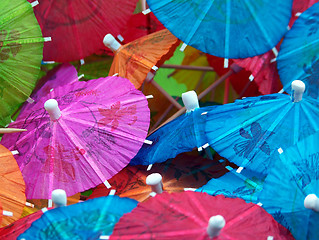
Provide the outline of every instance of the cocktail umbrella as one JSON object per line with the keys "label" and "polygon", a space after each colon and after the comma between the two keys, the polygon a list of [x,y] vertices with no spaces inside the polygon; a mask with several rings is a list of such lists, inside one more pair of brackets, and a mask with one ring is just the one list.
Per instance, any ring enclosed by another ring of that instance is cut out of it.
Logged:
{"label": "cocktail umbrella", "polygon": [[0,118],[0,125],[4,126],[11,122],[11,116],[18,108],[20,104],[24,102],[28,98],[36,84],[43,55],[43,43],[45,39],[42,36],[41,30],[33,12],[31,4],[23,0],[15,0],[13,1],[5,0],[1,2],[0,26],[1,24],[0,35],[0,99],[1,111]]}
{"label": "cocktail umbrella", "polygon": [[301,240],[306,239],[319,239],[318,225],[319,219],[319,201],[317,197],[319,196],[319,175],[318,166],[319,162],[318,155],[318,151],[319,131],[292,146],[284,150],[281,154],[277,153],[271,156],[276,160],[269,174],[265,180],[263,189],[260,194],[259,199],[265,209],[277,219],[280,223],[289,228],[294,237]]}
{"label": "cocktail umbrella", "polygon": [[319,36],[318,26],[319,18],[318,12],[319,10],[319,3],[316,3],[311,7],[300,15],[293,25],[290,31],[286,34],[282,43],[280,49],[277,59],[277,65],[280,79],[286,92],[291,93],[290,85],[293,80],[298,79],[306,83],[306,94],[314,98],[318,98],[319,94],[318,85],[319,87],[318,76],[318,72],[319,60],[318,62],[319,45],[317,40]]}
{"label": "cocktail umbrella", "polygon": [[[96,186],[101,183],[107,184],[107,180],[126,166],[142,145],[145,139],[149,125],[149,112],[146,97],[139,91],[126,79],[118,77],[109,77],[85,82],[79,82],[54,89],[49,96],[41,98],[31,110],[20,114],[16,121],[11,126],[24,126],[29,131],[19,134],[12,134],[3,137],[2,143],[12,149],[18,150],[20,154],[16,158],[26,182],[26,194],[28,199],[48,199],[52,190],[60,188],[65,190],[69,196]],[[44,103],[46,108],[50,113],[43,108]]]}
{"label": "cocktail umbrella", "polygon": [[220,57],[229,58],[243,58],[255,56],[266,52],[274,47],[280,40],[285,33],[291,15],[292,1],[273,1],[265,0],[253,3],[244,1],[193,1],[147,0],[148,5],[159,21],[177,37],[187,44],[206,53]]}
{"label": "cocktail umbrella", "polygon": [[205,128],[206,116],[202,114],[215,108],[217,106],[212,106],[199,108],[199,105],[196,93],[194,91],[190,91],[183,94],[182,98],[187,109],[187,112],[179,117],[164,125],[147,137],[147,140],[152,141],[153,145],[148,145],[144,144],[137,154],[130,163],[132,165],[147,165],[155,163],[163,162],[170,158],[173,158],[180,153],[192,151],[195,148],[202,150],[208,140],[206,139],[205,132]]}
{"label": "cocktail umbrella", "polygon": [[[120,35],[122,30],[126,25],[136,6],[137,0],[115,0],[105,1],[99,0],[95,1],[81,0],[66,2],[59,0],[42,0],[34,9],[35,14],[40,25],[44,35],[52,37],[52,41],[44,47],[43,60],[45,61],[68,62],[82,59],[104,48],[102,41],[104,36],[109,32],[116,36]],[[34,0],[28,0],[31,2]]]}
{"label": "cocktail umbrella", "polygon": [[112,233],[114,226],[123,215],[131,211],[136,207],[137,201],[127,198],[121,198],[117,196],[108,196],[90,200],[69,206],[56,208],[45,212],[38,220],[34,221],[30,228],[20,235],[17,239],[60,239],[58,240],[66,239],[99,239],[100,236],[107,236]]}
{"label": "cocktail umbrella", "polygon": [[175,37],[166,29],[147,35],[132,42],[126,44],[122,46],[117,42],[113,40],[111,35],[107,35],[104,39],[104,44],[115,52],[115,54],[112,65],[109,72],[109,77],[117,73],[121,77],[127,78],[133,83],[136,88],[140,87],[150,71],[155,70],[167,59],[172,56],[176,47],[179,45],[179,40]]}
{"label": "cocktail umbrella", "polygon": [[304,83],[301,81],[294,81],[292,85],[294,89],[294,95],[290,96],[285,94],[273,94],[256,97],[251,97],[236,101],[232,103],[220,106],[208,112],[207,117],[205,130],[210,146],[218,152],[223,157],[240,166],[239,172],[244,167],[261,174],[267,174],[271,160],[272,162],[271,154],[276,151],[283,151],[288,147],[308,136],[319,129],[319,125],[315,119],[319,116],[319,101],[302,95],[304,88]]}
{"label": "cocktail umbrella", "polygon": [[139,205],[129,213],[124,215],[115,226],[110,239],[217,239],[234,239],[238,240],[243,239],[293,239],[289,231],[275,221],[272,216],[256,204],[247,203],[241,199],[226,198],[222,194],[214,197],[204,193],[187,191],[180,193],[165,193],[159,194],[145,202],[137,204]]}
{"label": "cocktail umbrella", "polygon": [[26,203],[25,188],[25,183],[22,176],[21,172],[15,159],[12,154],[7,148],[0,144],[0,166],[1,164],[0,173],[0,200],[3,210],[7,211],[12,213],[12,216],[3,216],[1,226],[5,226],[11,223],[20,218],[24,207]]}
{"label": "cocktail umbrella", "polygon": [[241,173],[237,173],[235,169],[229,166],[226,166],[226,169],[230,171],[218,178],[214,178],[201,187],[196,190],[198,192],[204,192],[210,195],[214,196],[222,194],[227,197],[234,198],[241,198],[248,202],[252,202],[256,204],[258,203],[258,197],[263,188],[263,184],[265,177],[260,178],[260,176],[254,172],[244,169]]}
{"label": "cocktail umbrella", "polygon": [[[213,161],[199,156],[194,156],[187,154],[179,154],[176,158],[168,160],[167,162],[153,165],[151,169],[148,172],[145,166],[128,166],[109,180],[109,182],[116,191],[116,194],[122,197],[127,197],[135,199],[141,202],[149,198],[152,191],[151,187],[146,184],[146,179],[150,174],[159,173],[162,177],[163,190],[167,192],[179,192],[184,191],[184,188],[197,188],[206,183],[210,179],[214,177],[218,177],[226,173],[227,171],[222,164],[217,161]],[[110,190],[105,187],[106,186],[102,184],[95,188],[89,198],[94,198],[108,195]]]}

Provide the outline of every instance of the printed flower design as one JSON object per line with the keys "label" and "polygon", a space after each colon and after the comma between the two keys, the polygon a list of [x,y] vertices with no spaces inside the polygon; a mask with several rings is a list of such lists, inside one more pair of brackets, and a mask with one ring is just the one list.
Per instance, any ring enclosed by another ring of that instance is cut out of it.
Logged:
{"label": "printed flower design", "polygon": [[[261,143],[260,142],[265,134],[267,134],[267,130],[263,131],[259,123],[255,122],[253,122],[250,128],[251,134],[247,131],[242,128],[239,130],[240,136],[248,140],[235,144],[234,148],[233,148],[236,154],[243,157],[248,159],[249,156],[251,152],[255,149],[257,145],[259,145],[259,149],[263,151],[265,154],[270,155],[271,150],[267,142],[265,141]],[[268,135],[270,136],[275,132],[272,132]]]}
{"label": "printed flower design", "polygon": [[121,104],[119,101],[115,103],[108,109],[98,108],[99,113],[105,117],[101,119],[100,119],[98,123],[99,127],[102,126],[111,125],[111,131],[115,131],[119,126],[121,120],[122,122],[127,116],[130,117],[130,121],[129,125],[133,125],[137,120],[136,111],[136,105],[134,105],[127,107],[121,108]]}
{"label": "printed flower design", "polygon": [[[9,59],[10,55],[9,55],[11,51],[13,57],[17,57],[16,56],[21,49],[22,45],[20,43],[12,42],[20,39],[20,33],[16,30],[12,29],[9,33],[5,30],[0,30],[0,62],[4,62]],[[4,41],[9,42],[5,45],[4,46]]]}

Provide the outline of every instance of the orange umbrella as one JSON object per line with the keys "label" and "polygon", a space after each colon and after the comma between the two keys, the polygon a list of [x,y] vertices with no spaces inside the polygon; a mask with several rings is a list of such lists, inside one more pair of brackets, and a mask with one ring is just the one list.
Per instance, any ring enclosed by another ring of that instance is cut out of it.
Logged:
{"label": "orange umbrella", "polygon": [[211,160],[198,156],[193,156],[186,154],[180,154],[174,159],[169,160],[165,163],[155,164],[148,172],[145,166],[128,166],[108,181],[111,184],[112,188],[108,189],[104,186],[102,184],[97,187],[89,198],[94,198],[108,195],[111,189],[115,189],[117,194],[121,197],[127,197],[132,198],[138,201],[143,201],[147,199],[152,191],[150,186],[146,185],[146,180],[147,176],[153,173],[160,173],[163,177],[162,182],[164,191],[171,192],[180,192],[184,191],[184,188],[198,188],[212,178],[216,178],[221,176],[228,171],[217,161]]}
{"label": "orange umbrella", "polygon": [[13,216],[3,216],[1,226],[5,226],[11,223],[20,218],[26,203],[25,188],[25,183],[23,179],[22,175],[17,163],[12,154],[9,150],[2,145],[0,145],[0,167],[1,165],[0,172],[0,200],[3,210],[7,211],[12,212]]}
{"label": "orange umbrella", "polygon": [[179,40],[166,29],[147,35],[122,46],[109,34],[104,39],[104,44],[116,53],[115,54],[111,68],[109,72],[109,77],[117,73],[122,77],[129,79],[137,89],[141,86],[147,75],[152,69],[156,71],[159,65],[160,65],[174,53],[174,51],[179,44]]}

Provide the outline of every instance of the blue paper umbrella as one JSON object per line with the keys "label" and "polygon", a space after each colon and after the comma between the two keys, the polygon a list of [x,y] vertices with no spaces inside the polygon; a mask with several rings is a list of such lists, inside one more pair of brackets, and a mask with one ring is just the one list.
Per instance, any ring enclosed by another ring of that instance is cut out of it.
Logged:
{"label": "blue paper umbrella", "polygon": [[289,95],[281,94],[273,94],[256,97],[251,97],[236,101],[233,103],[220,106],[208,113],[205,131],[210,145],[223,157],[240,166],[239,173],[243,166],[262,175],[267,174],[269,164],[272,160],[270,157],[273,152],[283,150],[316,131],[319,130],[319,123],[317,120],[319,117],[319,101],[305,96],[298,102],[294,102]]}
{"label": "blue paper umbrella", "polygon": [[271,171],[265,180],[263,189],[260,194],[259,199],[266,211],[273,215],[278,222],[290,229],[295,238],[299,240],[315,240],[319,239],[319,232],[318,228],[319,220],[319,199],[312,195],[306,199],[306,203],[316,210],[309,209],[305,208],[304,203],[305,198],[310,194],[315,194],[318,198],[319,194],[319,131],[301,141],[295,145],[283,151],[283,153],[272,157],[277,158]]}
{"label": "blue paper umbrella", "polygon": [[130,162],[131,165],[146,165],[163,162],[178,155],[178,154],[191,151],[196,147],[200,150],[207,142],[204,129],[206,118],[205,112],[215,108],[217,106],[210,106],[208,107],[198,108],[193,111],[184,114],[160,128],[148,137],[147,140],[153,141],[152,145],[144,144],[136,156]]}
{"label": "blue paper umbrella", "polygon": [[229,166],[225,166],[229,171],[229,172],[220,177],[215,179],[216,178],[211,179],[208,183],[201,187],[196,190],[198,192],[205,192],[210,195],[215,196],[221,194],[227,197],[234,198],[241,198],[248,202],[258,203],[258,198],[260,191],[264,188],[262,188],[265,177],[259,177],[259,175],[255,173],[245,169],[241,173],[237,173],[236,170]]}
{"label": "blue paper umbrella", "polygon": [[319,18],[319,3],[316,3],[311,7],[300,15],[298,19],[295,22],[290,31],[286,34],[282,43],[280,49],[277,59],[277,66],[281,81],[286,92],[290,93],[290,83],[296,79],[302,80],[306,85],[306,94],[314,98],[319,98]]}
{"label": "blue paper umbrella", "polygon": [[291,15],[292,4],[292,0],[261,0],[257,1],[235,0],[217,0],[213,1],[203,0],[147,0],[148,5],[159,21],[177,37],[187,44],[206,53],[220,57],[231,58],[243,58],[255,56],[266,52],[273,48],[280,40],[287,30],[288,23]]}
{"label": "blue paper umbrella", "polygon": [[85,202],[63,207],[56,208],[45,212],[42,216],[31,225],[31,227],[18,237],[19,240],[26,239],[53,239],[61,240],[80,239],[99,239],[100,236],[109,236],[113,231],[114,226],[124,214],[133,210],[137,205],[137,201],[127,198],[121,198],[117,196],[108,196],[85,201]]}

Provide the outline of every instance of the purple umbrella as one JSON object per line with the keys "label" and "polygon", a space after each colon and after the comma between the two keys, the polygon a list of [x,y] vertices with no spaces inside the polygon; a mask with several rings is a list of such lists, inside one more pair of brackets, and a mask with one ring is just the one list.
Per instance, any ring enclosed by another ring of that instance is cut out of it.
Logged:
{"label": "purple umbrella", "polygon": [[150,120],[150,113],[146,98],[140,91],[135,89],[134,85],[127,79],[118,77],[109,77],[85,82],[78,82],[56,88],[47,96],[42,98],[28,111],[24,111],[10,127],[27,128],[27,132],[11,134],[3,137],[2,144],[10,149],[18,150],[20,154],[16,158],[26,183],[26,194],[28,199],[34,199],[39,198],[48,199],[53,189],[64,189],[69,196],[96,186],[101,183],[105,183],[109,188],[107,180],[124,168],[140,149],[146,137]]}

